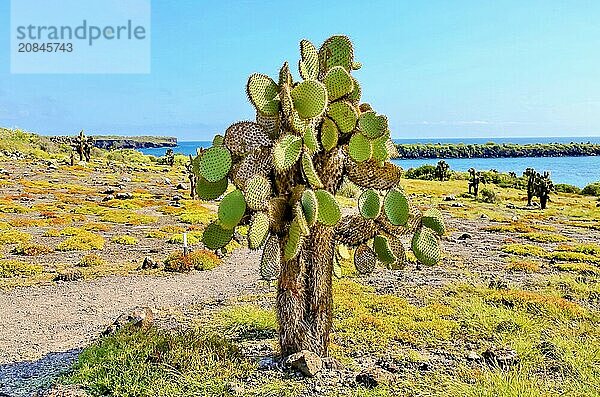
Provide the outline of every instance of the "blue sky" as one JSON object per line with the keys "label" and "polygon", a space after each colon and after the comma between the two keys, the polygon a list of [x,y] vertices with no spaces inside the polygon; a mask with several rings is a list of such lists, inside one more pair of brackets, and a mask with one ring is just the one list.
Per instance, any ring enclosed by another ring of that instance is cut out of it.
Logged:
{"label": "blue sky", "polygon": [[441,137],[563,136],[599,136],[600,130],[600,1],[582,1],[400,1],[396,0],[327,2],[319,1],[230,1],[152,0],[152,56],[151,73],[146,75],[11,75],[9,57],[9,1],[0,1],[0,13],[3,17],[0,28],[0,90],[0,126],[13,127],[44,133],[73,133],[83,128],[90,133],[173,135],[186,140],[204,140],[222,131],[232,122],[253,117],[253,111],[245,96],[244,86],[250,72],[263,72],[275,77],[284,59],[297,64],[299,39],[306,38],[318,45],[331,34],[345,33],[354,40],[357,60],[363,62],[363,68],[355,74],[363,88],[363,99],[388,116],[394,138]]}

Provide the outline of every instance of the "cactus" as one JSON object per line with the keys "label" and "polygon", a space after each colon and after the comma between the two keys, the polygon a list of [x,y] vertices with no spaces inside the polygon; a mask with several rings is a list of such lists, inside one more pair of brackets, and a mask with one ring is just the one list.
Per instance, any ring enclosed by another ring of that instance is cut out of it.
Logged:
{"label": "cactus", "polygon": [[[85,159],[86,162],[89,162],[91,158],[91,150],[94,145],[94,139],[91,137],[86,137],[84,132],[82,129],[77,137],[71,138],[71,146],[79,156],[79,161],[83,161]],[[73,160],[70,162],[73,163]]]}
{"label": "cactus", "polygon": [[450,179],[450,168],[449,164],[445,161],[444,160],[440,160],[437,164],[435,170],[435,176],[438,180],[442,182]]}
{"label": "cactus", "polygon": [[546,170],[543,175],[536,173],[535,190],[535,195],[540,199],[540,205],[541,209],[545,209],[550,198],[549,197],[550,193],[554,191],[554,187],[553,183],[550,178],[550,173]]}
{"label": "cactus", "polygon": [[527,204],[528,206],[532,206],[532,200],[534,196],[535,192],[535,187],[536,173],[535,169],[531,168],[527,168],[524,172],[523,174],[527,179]]}
{"label": "cactus", "polygon": [[[349,257],[348,247],[355,248],[354,263],[359,273],[370,273],[379,263],[391,269],[401,269],[407,257],[402,237],[414,234],[412,247],[417,259],[427,265],[436,264],[441,255],[437,236],[445,231],[441,214],[436,209],[423,213],[411,207],[400,185],[401,169],[388,161],[397,151],[391,140],[387,116],[377,114],[369,104],[360,103],[361,87],[351,73],[362,65],[355,61],[352,42],[346,36],[332,36],[318,49],[307,40],[300,41],[299,80],[295,82],[287,62],[283,64],[276,80],[261,74],[251,74],[246,87],[247,94],[256,111],[256,121],[237,122],[227,129],[222,139],[216,140],[211,148],[198,154],[193,169],[198,178],[196,191],[201,198],[215,198],[224,194],[230,181],[236,188],[224,196],[219,205],[218,219],[207,227],[203,236],[204,245],[216,251],[229,242],[237,226],[249,224],[248,241],[251,249],[263,248],[260,266],[260,276],[267,280],[278,279],[277,305],[281,353],[285,356],[304,349],[326,356],[332,323],[332,276],[342,277],[338,259]],[[359,214],[343,216],[335,195],[345,176],[363,190],[358,201]]]}
{"label": "cactus", "polygon": [[[194,159],[192,155],[189,155],[189,161],[185,166],[186,171],[188,179],[190,183],[190,198],[194,200],[196,193],[196,187],[198,180],[198,178],[194,172]],[[215,198],[219,196],[214,197]]]}
{"label": "cactus", "polygon": [[476,199],[478,196],[479,189],[479,185],[480,181],[486,183],[482,180],[481,173],[482,172],[477,172],[474,168],[470,168],[468,171],[470,176],[469,175],[469,179],[468,190],[469,194],[473,194]]}

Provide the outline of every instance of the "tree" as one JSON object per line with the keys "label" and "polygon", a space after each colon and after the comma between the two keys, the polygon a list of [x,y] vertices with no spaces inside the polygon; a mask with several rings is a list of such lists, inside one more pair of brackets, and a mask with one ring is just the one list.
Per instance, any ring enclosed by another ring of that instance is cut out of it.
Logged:
{"label": "tree", "polygon": [[[400,237],[412,233],[411,248],[418,260],[428,266],[437,263],[441,256],[437,235],[442,235],[445,229],[441,213],[436,209],[429,209],[422,213],[411,207],[399,183],[401,170],[388,160],[396,155],[386,117],[375,112],[368,103],[360,103],[361,87],[351,73],[362,66],[354,60],[353,44],[344,36],[332,36],[318,50],[307,40],[301,40],[299,68],[301,80],[294,82],[287,61],[282,65],[277,82],[262,74],[251,74],[246,87],[248,98],[256,109],[256,121],[241,121],[230,126],[223,136],[215,136],[213,145],[194,159],[194,171],[198,176],[196,190],[200,199],[217,199],[225,193],[230,182],[235,187],[220,200],[217,220],[206,227],[202,242],[210,249],[217,250],[229,243],[237,226],[249,223],[248,244],[251,249],[263,249],[260,266],[261,277],[277,281],[277,306],[280,350],[283,357],[305,349],[326,356],[332,324],[332,276],[342,273],[336,258],[343,250],[338,244],[354,247],[354,263],[360,273],[371,272],[378,261],[391,268],[398,268],[405,259],[405,249]],[[343,216],[335,195],[345,177],[364,190],[358,200],[359,214]]]}

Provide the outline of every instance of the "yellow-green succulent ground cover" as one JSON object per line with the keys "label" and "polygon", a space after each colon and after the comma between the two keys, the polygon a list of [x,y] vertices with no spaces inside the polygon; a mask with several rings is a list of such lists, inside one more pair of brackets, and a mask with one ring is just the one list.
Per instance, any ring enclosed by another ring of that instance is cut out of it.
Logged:
{"label": "yellow-green succulent ground cover", "polygon": [[[263,285],[256,294],[210,305],[184,308],[160,308],[157,316],[179,326],[157,326],[146,332],[126,331],[101,339],[83,351],[72,372],[65,374],[59,383],[83,385],[92,395],[135,396],[311,396],[600,396],[600,209],[593,198],[567,194],[553,195],[547,211],[527,209],[524,191],[493,187],[500,199],[495,205],[460,196],[467,190],[466,181],[437,182],[406,180],[402,183],[417,205],[438,205],[447,218],[449,231],[443,242],[446,257],[440,265],[431,269],[411,262],[397,273],[381,269],[368,277],[360,277],[352,270],[351,259],[342,261],[343,278],[334,282],[334,327],[330,352],[345,367],[308,380],[276,369],[257,369],[259,359],[277,354],[273,286]],[[0,176],[0,286],[9,289],[14,286],[51,283],[58,272],[79,268],[86,280],[110,274],[162,276],[173,270],[212,269],[220,258],[204,253],[198,239],[204,227],[214,218],[216,205],[187,199],[187,192],[175,190],[176,183],[187,181],[181,162],[171,169],[129,152],[104,153],[87,166],[58,165],[58,169],[48,168],[45,158],[61,159],[60,153],[29,160],[0,161],[0,168],[9,172]],[[357,385],[353,378],[361,369],[377,366],[393,372],[393,380],[370,389]],[[480,357],[487,351],[515,351],[519,360],[501,368]],[[167,270],[136,270],[148,253],[161,263],[168,258]],[[132,194],[133,199],[102,201],[106,190],[119,188]],[[185,261],[178,255],[185,230],[192,250],[201,252]],[[178,206],[172,201],[174,194],[185,197]],[[456,200],[444,201],[444,196],[455,196]],[[242,266],[257,266],[256,262],[238,264]],[[345,198],[349,208],[355,198]]]}

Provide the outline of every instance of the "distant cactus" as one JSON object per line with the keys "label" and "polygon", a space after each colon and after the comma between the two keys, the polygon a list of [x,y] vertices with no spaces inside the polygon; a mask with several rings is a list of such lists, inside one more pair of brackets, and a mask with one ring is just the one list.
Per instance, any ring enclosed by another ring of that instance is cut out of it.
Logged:
{"label": "distant cactus", "polygon": [[160,163],[168,165],[172,167],[174,165],[175,161],[175,156],[174,152],[172,148],[168,148],[165,153],[165,156],[161,159]]}
{"label": "distant cactus", "polygon": [[524,172],[523,174],[527,179],[527,205],[530,206],[532,205],[532,200],[534,196],[535,192],[535,187],[536,173],[535,169],[531,168],[527,168]]}
{"label": "distant cactus", "polygon": [[538,197],[541,209],[545,209],[550,198],[549,197],[550,193],[554,191],[554,185],[550,178],[550,173],[546,170],[543,175],[531,168],[527,168],[523,175],[527,177],[527,188],[528,206],[531,206],[533,197]]}
{"label": "distant cactus", "polygon": [[197,176],[194,172],[193,165],[194,167],[194,157],[191,155],[189,155],[189,162],[186,166],[187,175],[190,183],[190,196],[193,200],[195,198],[196,190]]}
{"label": "distant cactus", "polygon": [[[441,255],[438,236],[445,232],[440,211],[430,211],[423,215],[411,205],[399,184],[401,171],[389,159],[397,154],[390,136],[387,117],[375,112],[368,103],[360,103],[361,87],[351,73],[362,66],[355,61],[352,42],[346,36],[332,36],[318,49],[307,40],[301,40],[299,68],[301,80],[294,82],[287,61],[282,65],[277,81],[264,74],[251,74],[246,87],[248,98],[256,109],[256,121],[241,121],[230,126],[223,136],[215,137],[212,147],[200,152],[193,162],[193,170],[198,177],[196,191],[200,199],[215,199],[225,194],[230,182],[235,187],[220,200],[218,219],[206,228],[203,235],[204,246],[216,251],[230,242],[238,225],[249,224],[248,241],[251,249],[263,248],[260,269],[261,276],[268,280],[278,279],[277,305],[281,353],[285,356],[306,349],[326,356],[332,323],[332,276],[341,274],[336,259],[340,244],[355,247],[354,264],[361,273],[371,272],[378,262],[392,269],[401,268],[405,257],[405,248],[399,236],[412,234],[411,248],[419,261],[428,265],[437,264]],[[363,190],[358,200],[359,214],[344,216],[335,196],[345,177]]]}
{"label": "distant cactus", "polygon": [[468,190],[469,194],[473,194],[477,199],[479,191],[479,186],[480,182],[483,182],[481,172],[476,171],[473,167],[468,170],[470,176],[469,179]]}
{"label": "distant cactus", "polygon": [[449,164],[445,161],[444,160],[440,160],[437,164],[437,165],[435,169],[435,176],[438,180],[443,182],[450,179],[450,168]]}
{"label": "distant cactus", "polygon": [[82,129],[77,137],[71,138],[71,146],[79,156],[80,161],[83,161],[85,159],[86,162],[89,162],[91,158],[91,150],[94,145],[94,139],[91,137],[86,137]]}

